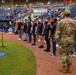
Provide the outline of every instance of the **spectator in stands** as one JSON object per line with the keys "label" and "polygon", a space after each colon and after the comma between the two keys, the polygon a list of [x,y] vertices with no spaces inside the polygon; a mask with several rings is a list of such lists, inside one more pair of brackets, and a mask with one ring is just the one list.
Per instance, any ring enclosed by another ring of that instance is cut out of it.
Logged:
{"label": "spectator in stands", "polygon": [[15,29],[16,19],[14,20],[12,20],[12,32],[15,32]]}
{"label": "spectator in stands", "polygon": [[6,25],[5,23],[4,26],[4,32],[8,32],[9,26],[9,20]]}
{"label": "spectator in stands", "polygon": [[24,30],[23,28],[24,32],[24,41],[27,41],[28,40],[27,29],[27,19],[25,19],[24,26]]}
{"label": "spectator in stands", "polygon": [[32,29],[33,39],[34,41],[32,45],[36,45],[36,39],[37,27],[37,23],[35,18],[33,24]]}
{"label": "spectator in stands", "polygon": [[28,17],[28,20],[32,21],[31,20],[31,13]]}
{"label": "spectator in stands", "polygon": [[8,25],[6,24],[4,24],[4,32],[8,32]]}
{"label": "spectator in stands", "polygon": [[11,28],[12,25],[12,20],[10,18],[9,24]]}

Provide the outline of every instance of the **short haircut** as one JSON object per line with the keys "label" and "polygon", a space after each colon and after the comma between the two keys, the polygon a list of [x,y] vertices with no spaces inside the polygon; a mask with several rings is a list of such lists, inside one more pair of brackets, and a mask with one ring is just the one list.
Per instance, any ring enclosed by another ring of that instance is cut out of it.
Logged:
{"label": "short haircut", "polygon": [[54,22],[56,23],[57,22],[57,18],[54,18]]}

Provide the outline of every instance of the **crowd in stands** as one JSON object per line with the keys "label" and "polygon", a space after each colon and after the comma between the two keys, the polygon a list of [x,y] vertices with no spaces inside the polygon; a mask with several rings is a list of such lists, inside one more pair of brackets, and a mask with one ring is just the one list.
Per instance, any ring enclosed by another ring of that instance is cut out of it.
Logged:
{"label": "crowd in stands", "polygon": [[[12,20],[16,19],[23,18],[27,15],[31,13],[32,11],[27,8],[26,10],[26,7],[16,6],[15,7],[11,8],[13,7],[6,8],[2,9],[4,8],[0,8],[0,20],[5,20],[14,19]],[[29,11],[30,11],[30,12],[29,13]]]}
{"label": "crowd in stands", "polygon": [[73,18],[75,18],[76,14],[76,4],[73,4],[70,10],[71,10],[72,15],[70,16]]}

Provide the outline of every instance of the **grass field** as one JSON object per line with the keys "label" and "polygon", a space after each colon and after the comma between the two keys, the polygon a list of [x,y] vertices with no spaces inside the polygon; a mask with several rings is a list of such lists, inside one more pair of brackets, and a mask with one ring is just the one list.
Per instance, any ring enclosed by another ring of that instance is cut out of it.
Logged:
{"label": "grass field", "polygon": [[4,41],[4,43],[5,47],[1,47],[1,39],[0,42],[0,50],[1,52],[5,52],[6,54],[6,56],[0,58],[0,75],[36,75],[36,60],[32,52],[27,48],[20,44],[10,41]]}

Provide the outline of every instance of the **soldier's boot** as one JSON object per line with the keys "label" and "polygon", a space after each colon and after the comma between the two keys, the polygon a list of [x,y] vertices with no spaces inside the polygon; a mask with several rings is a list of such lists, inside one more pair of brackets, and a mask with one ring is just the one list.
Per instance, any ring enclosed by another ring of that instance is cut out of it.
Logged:
{"label": "soldier's boot", "polygon": [[70,73],[72,72],[71,67],[71,65],[67,65],[67,72]]}
{"label": "soldier's boot", "polygon": [[60,72],[67,73],[67,66],[62,66],[59,70]]}

